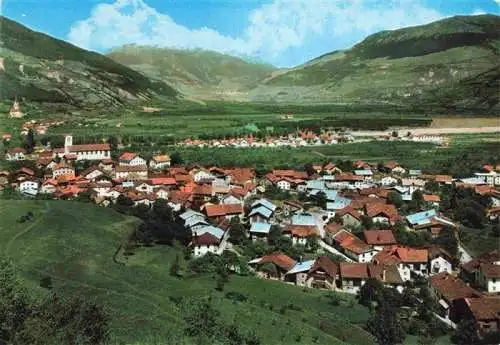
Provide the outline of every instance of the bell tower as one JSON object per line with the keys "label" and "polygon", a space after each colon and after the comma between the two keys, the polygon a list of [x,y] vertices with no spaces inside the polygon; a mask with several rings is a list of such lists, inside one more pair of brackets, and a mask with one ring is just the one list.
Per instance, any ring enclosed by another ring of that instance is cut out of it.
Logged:
{"label": "bell tower", "polygon": [[73,139],[72,135],[66,135],[65,138],[65,147],[64,145],[65,154],[69,154],[70,152],[70,148],[73,144]]}

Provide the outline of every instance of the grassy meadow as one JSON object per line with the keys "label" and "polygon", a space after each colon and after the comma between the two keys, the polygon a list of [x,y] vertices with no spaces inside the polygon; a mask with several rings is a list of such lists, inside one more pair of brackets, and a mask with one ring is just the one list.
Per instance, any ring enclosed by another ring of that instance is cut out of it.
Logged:
{"label": "grassy meadow", "polygon": [[[224,319],[242,326],[244,330],[253,330],[265,345],[294,343],[340,345],[374,344],[373,337],[361,328],[369,316],[368,311],[357,304],[353,297],[342,294],[340,306],[330,305],[327,293],[319,291],[309,291],[281,283],[264,281],[255,278],[232,276],[223,293],[215,290],[215,280],[210,276],[175,278],[169,275],[170,262],[181,252],[176,248],[160,246],[140,249],[126,261],[123,256],[117,260],[123,264],[114,262],[113,257],[116,250],[137,224],[136,218],[128,218],[108,209],[99,208],[93,205],[64,201],[1,200],[0,205],[0,255],[11,257],[21,272],[23,281],[33,294],[42,295],[48,291],[38,286],[41,278],[50,276],[56,292],[65,295],[81,294],[102,302],[111,315],[111,336],[113,344],[135,344],[154,345],[165,342],[173,333],[181,332],[182,322],[179,309],[176,301],[179,297],[211,295],[215,305]],[[225,293],[233,291],[248,295],[247,301],[239,302],[226,298]],[[17,219],[29,211],[34,214],[33,220],[18,224]]]}

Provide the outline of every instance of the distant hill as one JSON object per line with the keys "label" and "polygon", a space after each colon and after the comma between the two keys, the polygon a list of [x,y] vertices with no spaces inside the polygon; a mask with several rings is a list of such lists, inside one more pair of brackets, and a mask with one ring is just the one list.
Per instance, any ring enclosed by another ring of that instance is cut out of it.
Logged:
{"label": "distant hill", "polygon": [[163,97],[170,100],[174,100],[178,93],[175,89],[161,81],[154,81],[147,77],[100,54],[84,50],[68,43],[29,29],[21,24],[0,16],[0,100],[12,100],[15,96],[30,102],[43,102],[64,104],[79,108],[91,109],[122,105],[131,102],[149,99],[153,97]]}
{"label": "distant hill", "polygon": [[349,50],[331,52],[295,68],[266,79],[257,87],[250,92],[249,98],[254,101],[267,101],[293,103],[387,104],[422,107],[447,111],[474,110],[491,112],[499,110],[499,79],[500,17],[493,15],[482,15],[478,16],[457,16],[421,26],[411,27],[393,31],[383,31],[370,36]]}
{"label": "distant hill", "polygon": [[186,94],[203,99],[213,99],[246,97],[246,91],[257,85],[259,81],[277,69],[271,65],[249,61],[236,57],[211,51],[201,50],[189,50],[162,48],[132,45],[127,45],[110,51],[107,56],[120,63],[130,67],[148,76],[168,82]]}

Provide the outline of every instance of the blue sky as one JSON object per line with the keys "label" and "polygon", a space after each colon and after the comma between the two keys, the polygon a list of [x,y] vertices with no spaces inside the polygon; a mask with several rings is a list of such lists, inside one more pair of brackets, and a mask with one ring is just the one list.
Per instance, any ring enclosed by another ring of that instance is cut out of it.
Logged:
{"label": "blue sky", "polygon": [[370,34],[382,30],[422,24],[457,14],[499,13],[499,0],[42,0],[41,0],[0,0],[2,14],[31,28],[71,42],[86,49],[104,52],[121,45],[131,43],[180,48],[200,48],[249,57],[284,67],[294,66],[320,55],[334,50],[348,48]]}

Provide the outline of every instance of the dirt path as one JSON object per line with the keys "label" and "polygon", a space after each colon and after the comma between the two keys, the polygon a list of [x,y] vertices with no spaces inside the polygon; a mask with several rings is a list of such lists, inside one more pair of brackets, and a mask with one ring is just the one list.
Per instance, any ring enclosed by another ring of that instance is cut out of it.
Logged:
{"label": "dirt path", "polygon": [[[397,129],[399,136],[405,136],[407,132],[411,132],[412,135],[432,135],[459,134],[464,133],[468,134],[479,133],[495,133],[500,132],[500,126],[496,126],[492,127],[466,127],[462,128],[458,127],[448,128],[433,128],[423,127],[413,128]],[[391,134],[393,132],[390,130],[386,131],[354,131],[350,133],[354,136],[367,136],[367,137],[371,136],[375,137],[380,136]]]}

